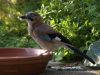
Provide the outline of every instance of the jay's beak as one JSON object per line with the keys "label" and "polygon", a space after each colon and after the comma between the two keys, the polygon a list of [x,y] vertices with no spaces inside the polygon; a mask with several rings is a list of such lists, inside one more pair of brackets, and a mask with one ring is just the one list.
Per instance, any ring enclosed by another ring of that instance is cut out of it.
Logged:
{"label": "jay's beak", "polygon": [[21,20],[27,19],[32,21],[34,20],[30,17],[26,16],[19,16],[21,17],[17,17]]}
{"label": "jay's beak", "polygon": [[18,18],[22,20],[24,19],[28,19],[27,16],[19,16]]}

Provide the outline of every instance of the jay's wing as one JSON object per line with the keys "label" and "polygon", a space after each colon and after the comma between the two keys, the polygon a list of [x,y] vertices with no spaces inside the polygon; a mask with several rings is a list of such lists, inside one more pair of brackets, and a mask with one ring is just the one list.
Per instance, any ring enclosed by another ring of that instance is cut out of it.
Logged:
{"label": "jay's wing", "polygon": [[62,42],[69,44],[71,44],[71,42],[65,37],[63,35],[59,33],[51,33],[53,34],[48,34],[48,36],[52,39],[60,40]]}
{"label": "jay's wing", "polygon": [[38,27],[37,30],[37,32],[42,36],[38,36],[42,39],[48,41],[54,40],[58,40],[65,43],[70,44],[71,44],[69,40],[60,33],[57,32],[50,27],[51,26],[46,25],[42,25]]}

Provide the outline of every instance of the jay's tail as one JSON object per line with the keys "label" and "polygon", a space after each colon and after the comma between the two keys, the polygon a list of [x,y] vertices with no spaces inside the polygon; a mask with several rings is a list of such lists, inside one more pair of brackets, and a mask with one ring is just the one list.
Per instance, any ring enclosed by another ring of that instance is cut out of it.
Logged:
{"label": "jay's tail", "polygon": [[95,64],[94,60],[88,56],[84,53],[82,53],[79,49],[74,47],[74,46],[67,44],[65,45],[76,53],[80,55],[88,60],[92,63]]}

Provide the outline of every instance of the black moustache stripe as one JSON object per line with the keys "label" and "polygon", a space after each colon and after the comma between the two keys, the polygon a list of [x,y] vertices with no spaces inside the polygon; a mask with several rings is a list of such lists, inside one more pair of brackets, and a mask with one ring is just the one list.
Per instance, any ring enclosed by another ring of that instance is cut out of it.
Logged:
{"label": "black moustache stripe", "polygon": [[34,20],[30,17],[27,18],[32,21]]}

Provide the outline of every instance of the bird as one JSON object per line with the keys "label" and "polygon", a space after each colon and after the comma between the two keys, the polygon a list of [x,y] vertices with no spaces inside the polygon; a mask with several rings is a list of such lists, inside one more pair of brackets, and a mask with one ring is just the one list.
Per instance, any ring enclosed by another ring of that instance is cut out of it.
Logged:
{"label": "bird", "polygon": [[36,12],[28,12],[24,15],[18,17],[21,18],[19,19],[26,20],[28,24],[28,33],[37,43],[38,44],[39,44],[41,48],[46,49],[48,52],[51,51],[53,52],[60,47],[68,48],[74,51],[74,53],[76,53],[83,57],[84,58],[88,60],[92,63],[95,64],[95,61],[87,55],[85,53],[81,52],[79,48],[77,48],[71,44],[71,42],[67,39],[68,38],[64,36],[59,32],[58,32],[55,30],[49,25],[45,23],[41,15]]}

